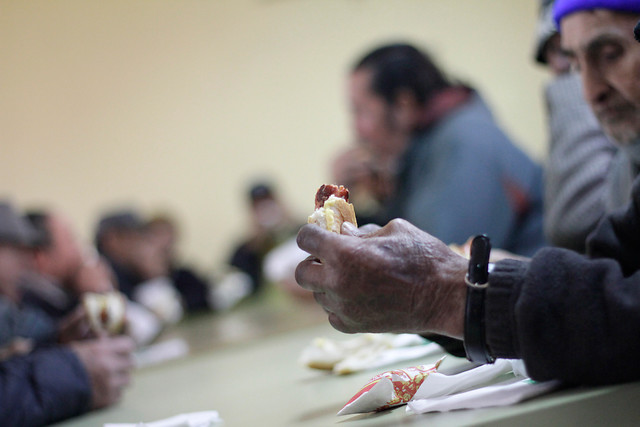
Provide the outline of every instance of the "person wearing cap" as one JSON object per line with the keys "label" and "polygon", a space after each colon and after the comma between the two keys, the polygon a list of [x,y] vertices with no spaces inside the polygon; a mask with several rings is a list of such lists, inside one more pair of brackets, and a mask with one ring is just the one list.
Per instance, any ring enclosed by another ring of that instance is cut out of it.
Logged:
{"label": "person wearing cap", "polygon": [[146,281],[167,275],[167,267],[160,249],[145,235],[145,222],[139,214],[133,210],[123,209],[106,213],[100,218],[95,235],[95,245],[98,251],[109,263],[116,275],[119,290],[129,298],[133,299],[138,286]]}
{"label": "person wearing cap", "polygon": [[57,331],[49,316],[34,315],[35,311],[19,309],[20,297],[16,282],[25,269],[27,257],[25,251],[38,241],[39,237],[32,227],[14,209],[9,202],[0,202],[0,306],[0,338],[4,342],[17,338],[31,338],[35,340],[50,341],[48,345],[40,347],[21,341],[3,349],[0,360],[0,425],[7,426],[45,425],[113,404],[119,400],[130,379],[130,373],[133,367],[132,352],[134,348],[133,341],[127,337],[102,337],[58,345],[53,341]]}
{"label": "person wearing cap", "polygon": [[168,275],[173,285],[180,294],[185,309],[189,312],[208,310],[212,308],[209,283],[197,272],[193,269],[179,261],[176,252],[176,248],[179,235],[178,227],[175,220],[170,216],[166,214],[158,214],[149,219],[145,225],[145,232],[148,236],[160,250],[164,263],[167,267]]}
{"label": "person wearing cap", "polygon": [[31,340],[41,343],[55,342],[58,333],[56,325],[53,319],[40,310],[22,306],[22,295],[18,285],[21,278],[29,269],[28,249],[34,244],[37,238],[37,233],[15,210],[9,202],[0,202],[0,347],[10,347],[18,340]]}
{"label": "person wearing cap", "polygon": [[[488,278],[471,281],[466,272],[479,270],[439,240],[403,220],[396,219],[379,229],[367,232],[344,222],[341,236],[311,224],[302,227],[298,235],[298,246],[312,255],[297,266],[296,279],[301,286],[314,292],[316,301],[323,306],[333,327],[344,332],[434,332],[463,340],[468,358],[478,363],[489,363],[496,358],[522,358],[531,378],[542,381],[557,379],[569,384],[609,384],[640,380],[640,272],[640,177],[635,178],[630,201],[626,207],[605,216],[587,242],[587,256],[562,248],[543,248],[529,260],[503,259],[482,269]],[[561,32],[563,48],[582,77],[585,98],[607,134],[621,147],[633,150],[640,140],[640,43],[634,42],[633,29],[640,19],[640,3],[636,0],[556,0],[554,13]]]}
{"label": "person wearing cap", "polygon": [[[603,131],[582,94],[579,74],[571,71],[569,59],[561,48],[560,37],[552,14],[553,0],[542,0],[536,28],[534,54],[535,61],[549,70],[553,77],[544,90],[549,136],[548,154],[545,166],[544,233],[551,244],[581,252],[585,252],[585,239],[608,209],[612,209],[609,199],[624,200],[618,193],[622,190],[613,186],[607,175],[617,150]],[[627,191],[626,200],[630,197]]]}
{"label": "person wearing cap", "polygon": [[[183,302],[179,293],[169,275],[170,266],[167,262],[166,255],[160,242],[148,233],[144,219],[135,210],[121,209],[105,213],[99,220],[95,236],[95,244],[98,251],[108,262],[115,274],[118,290],[134,303],[135,310],[143,313],[142,324],[150,324],[146,329],[159,332],[164,325],[178,322],[183,317],[184,311]],[[142,339],[144,343],[156,337],[158,333],[153,333]]]}
{"label": "person wearing cap", "polygon": [[259,181],[250,185],[247,192],[247,199],[251,224],[248,236],[243,236],[242,241],[235,246],[229,258],[229,265],[246,274],[250,281],[252,293],[258,292],[263,288],[265,280],[263,272],[263,263],[268,253],[282,243],[295,236],[298,225],[292,218],[277,194],[273,184],[266,181]]}

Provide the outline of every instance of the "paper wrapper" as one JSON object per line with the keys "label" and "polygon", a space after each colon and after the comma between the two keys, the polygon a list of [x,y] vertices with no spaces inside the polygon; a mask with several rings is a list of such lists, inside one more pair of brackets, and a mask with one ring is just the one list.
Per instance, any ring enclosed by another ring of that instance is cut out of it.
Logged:
{"label": "paper wrapper", "polygon": [[384,372],[375,376],[356,393],[338,413],[340,415],[378,411],[405,404],[412,399],[418,388],[429,375],[437,370],[443,359],[442,358],[432,365],[421,365],[400,370],[393,370]]}
{"label": "paper wrapper", "polygon": [[[486,364],[455,375],[446,375],[436,372],[429,376],[421,385],[415,394],[413,400],[430,398],[450,395],[492,383],[500,376],[514,372],[512,361],[505,359],[497,359],[494,364]],[[514,377],[510,374],[509,379]]]}
{"label": "paper wrapper", "polygon": [[408,402],[407,411],[415,413],[442,412],[463,409],[475,409],[489,407],[505,406],[512,405],[517,403],[551,391],[560,385],[558,381],[536,382],[530,379],[523,379],[513,378],[504,382],[452,395],[436,397],[428,399],[421,399]]}
{"label": "paper wrapper", "polygon": [[[445,375],[436,371],[441,359],[431,369],[423,367],[410,368],[406,370],[385,372],[372,378],[347,404],[337,415],[343,415],[376,411],[407,403],[407,412],[422,413],[511,405],[548,392],[556,388],[561,383],[554,381],[540,383],[529,379],[521,360],[498,359],[494,364],[483,365],[455,375]],[[411,383],[416,384],[417,389],[412,389]]]}
{"label": "paper wrapper", "polygon": [[511,405],[552,390],[559,385],[559,382],[552,381],[541,383],[530,380],[527,376],[526,370],[521,360],[503,359],[497,359],[494,364],[486,364],[455,375],[446,376],[440,373],[434,373],[428,376],[418,389],[413,398],[407,405],[407,411],[416,413],[437,412],[442,412],[460,409],[474,409],[486,407]]}
{"label": "paper wrapper", "polygon": [[304,348],[300,356],[300,363],[308,367],[315,369],[331,370],[335,374],[342,375],[369,369],[376,369],[400,361],[414,359],[441,352],[442,348],[434,343],[430,343],[421,336],[413,334],[362,334],[351,339],[339,341],[322,338],[316,338],[308,346]]}
{"label": "paper wrapper", "polygon": [[223,421],[220,417],[217,411],[204,411],[200,412],[181,414],[165,419],[146,423],[142,422],[132,423],[107,423],[102,427],[209,427],[221,425]]}

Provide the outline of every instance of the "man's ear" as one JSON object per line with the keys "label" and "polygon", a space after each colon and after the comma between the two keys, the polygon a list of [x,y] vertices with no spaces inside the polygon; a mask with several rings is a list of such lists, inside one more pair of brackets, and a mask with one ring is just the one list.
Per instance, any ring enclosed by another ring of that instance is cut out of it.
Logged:
{"label": "man's ear", "polygon": [[405,129],[411,130],[415,128],[419,118],[420,106],[414,94],[410,90],[404,89],[399,91],[395,98],[392,110],[395,122]]}

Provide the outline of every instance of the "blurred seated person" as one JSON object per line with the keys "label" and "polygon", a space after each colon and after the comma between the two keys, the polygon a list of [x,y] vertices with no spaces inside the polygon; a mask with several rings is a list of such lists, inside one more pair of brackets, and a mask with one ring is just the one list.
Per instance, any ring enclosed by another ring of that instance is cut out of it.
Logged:
{"label": "blurred seated person", "polygon": [[[129,382],[133,366],[132,353],[134,346],[130,338],[124,336],[114,337],[101,336],[81,341],[74,341],[66,345],[57,345],[53,343],[56,333],[56,326],[47,315],[36,309],[26,309],[20,305],[21,296],[17,284],[19,277],[29,266],[30,256],[27,250],[38,235],[22,217],[18,215],[11,204],[3,201],[0,205],[0,323],[0,333],[3,346],[0,363],[0,425],[45,425],[113,404],[119,400],[125,387]],[[38,347],[31,343],[25,343],[24,339],[49,345]]]}
{"label": "blurred seated person", "polygon": [[230,265],[247,274],[250,278],[253,292],[258,292],[263,286],[264,281],[263,272],[263,262],[266,255],[276,246],[295,235],[299,224],[293,221],[284,205],[277,195],[273,186],[266,182],[260,182],[251,186],[248,193],[248,198],[251,220],[251,231],[244,241],[237,246],[230,257]]}
{"label": "blurred seated person", "polygon": [[65,343],[90,337],[89,321],[82,307],[77,306],[77,298],[64,315],[52,316],[38,306],[26,303],[23,297],[23,290],[19,284],[25,275],[34,276],[33,268],[34,262],[31,247],[40,237],[30,223],[20,216],[9,203],[3,201],[0,205],[0,352],[5,358],[16,352],[29,352],[34,346],[51,344],[56,342]]}
{"label": "blurred seated person", "polygon": [[383,212],[378,223],[385,223],[392,218],[404,218],[447,243],[463,244],[471,236],[482,233],[491,235],[495,246],[516,254],[531,255],[545,245],[542,220],[543,198],[542,169],[509,139],[497,124],[488,107],[478,92],[471,88],[448,79],[427,54],[408,44],[389,44],[372,50],[357,61],[349,76],[349,92],[353,123],[358,143],[367,155],[365,165],[373,177],[381,175],[392,188],[384,190]]}
{"label": "blurred seated person", "polygon": [[159,249],[153,253],[144,237],[144,221],[136,212],[127,210],[106,213],[99,221],[95,237],[95,245],[98,251],[110,264],[116,276],[119,290],[131,299],[136,285],[148,279],[166,275],[166,270]]}
{"label": "blurred seated person", "polygon": [[[18,351],[29,351],[32,347],[34,342],[47,343],[56,341],[58,332],[56,322],[40,309],[24,308],[21,304],[21,294],[18,283],[23,274],[30,268],[28,250],[36,238],[36,233],[23,218],[18,215],[10,203],[3,201],[0,205],[0,347],[8,348],[14,348]],[[29,340],[29,345],[18,345],[14,340]]]}
{"label": "blurred seated person", "polygon": [[180,294],[186,310],[190,312],[212,309],[210,301],[211,294],[209,283],[192,269],[183,264],[179,263],[176,252],[176,246],[179,235],[177,227],[174,220],[170,217],[166,215],[156,215],[146,222],[145,231],[150,239],[157,245],[163,258],[163,261],[167,267],[168,274],[171,281]]}
{"label": "blurred seated person", "polygon": [[42,210],[28,212],[26,217],[38,235],[32,251],[33,257],[33,271],[21,279],[22,303],[40,308],[53,318],[58,319],[70,313],[77,305],[82,294],[86,292],[102,293],[114,290],[114,279],[113,274],[106,262],[95,253],[83,249],[68,219],[59,212]]}
{"label": "blurred seated person", "polygon": [[99,221],[95,237],[95,242],[98,252],[107,260],[115,274],[119,290],[131,300],[142,305],[152,312],[165,324],[175,323],[182,318],[183,309],[179,294],[168,277],[169,272],[164,255],[159,245],[146,233],[144,220],[138,213],[132,210],[118,210],[105,214]]}

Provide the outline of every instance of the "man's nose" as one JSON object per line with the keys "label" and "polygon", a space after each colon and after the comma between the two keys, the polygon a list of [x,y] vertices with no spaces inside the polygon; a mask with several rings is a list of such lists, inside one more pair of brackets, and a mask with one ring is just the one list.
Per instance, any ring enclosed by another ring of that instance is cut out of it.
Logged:
{"label": "man's nose", "polygon": [[581,67],[581,76],[582,80],[584,97],[591,105],[596,105],[603,102],[606,98],[611,88],[605,76],[595,67],[589,66]]}

